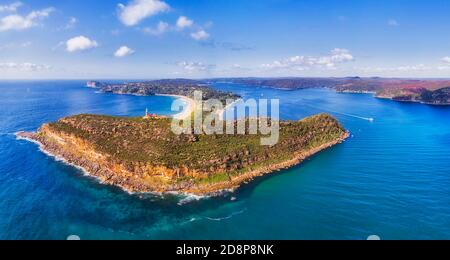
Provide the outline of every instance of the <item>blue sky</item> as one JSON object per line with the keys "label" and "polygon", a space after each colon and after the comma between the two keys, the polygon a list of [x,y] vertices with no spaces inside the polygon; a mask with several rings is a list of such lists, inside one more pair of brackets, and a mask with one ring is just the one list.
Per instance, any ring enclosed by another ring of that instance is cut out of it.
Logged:
{"label": "blue sky", "polygon": [[366,76],[403,77],[450,77],[450,0],[419,1],[415,0],[235,0],[111,0],[91,1],[69,0],[0,0],[0,79],[12,78],[19,79],[132,78],[141,79],[187,77],[191,78],[245,76]]}

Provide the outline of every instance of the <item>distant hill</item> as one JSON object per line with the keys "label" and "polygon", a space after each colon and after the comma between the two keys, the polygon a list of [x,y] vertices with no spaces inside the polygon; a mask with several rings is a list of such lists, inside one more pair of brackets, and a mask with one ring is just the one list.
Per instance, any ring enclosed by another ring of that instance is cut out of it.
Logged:
{"label": "distant hill", "polygon": [[450,96],[448,89],[450,86],[450,80],[402,79],[376,78],[345,77],[347,78],[239,78],[217,79],[212,81],[225,81],[241,84],[289,90],[312,88],[329,88],[334,89],[339,92],[356,93],[373,93],[376,97],[383,98],[387,98],[398,101],[420,102],[435,105],[450,105]]}
{"label": "distant hill", "polygon": [[88,86],[98,88],[100,92],[108,93],[138,95],[144,96],[161,95],[178,95],[193,98],[195,91],[201,91],[203,95],[203,100],[212,99],[217,99],[225,103],[227,99],[234,100],[239,99],[240,96],[232,93],[220,91],[210,87],[201,81],[185,79],[161,79],[163,80],[158,80],[139,82],[121,83],[121,84],[101,82],[88,82]]}

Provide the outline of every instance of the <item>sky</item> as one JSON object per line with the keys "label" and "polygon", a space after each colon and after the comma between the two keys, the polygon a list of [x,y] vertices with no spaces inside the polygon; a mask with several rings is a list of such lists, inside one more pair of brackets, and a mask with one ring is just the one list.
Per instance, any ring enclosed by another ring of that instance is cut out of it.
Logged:
{"label": "sky", "polygon": [[0,79],[139,79],[237,77],[319,77],[368,76],[423,78],[450,78],[450,1],[444,0],[236,0],[112,0],[91,1],[83,0],[0,0]]}

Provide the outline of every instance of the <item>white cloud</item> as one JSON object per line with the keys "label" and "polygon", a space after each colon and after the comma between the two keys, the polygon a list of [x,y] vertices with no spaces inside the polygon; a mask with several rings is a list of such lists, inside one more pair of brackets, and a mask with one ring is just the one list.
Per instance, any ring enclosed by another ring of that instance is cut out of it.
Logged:
{"label": "white cloud", "polygon": [[169,11],[170,7],[167,3],[159,0],[134,0],[127,5],[119,4],[119,18],[122,23],[127,26],[133,26],[138,24],[142,20],[148,17],[153,16],[159,13]]}
{"label": "white cloud", "polygon": [[215,68],[215,65],[207,64],[205,64],[201,62],[194,62],[180,61],[182,62],[178,62],[177,65],[182,68],[185,72],[190,73],[203,72],[207,72]]}
{"label": "white cloud", "polygon": [[66,43],[66,49],[68,52],[72,52],[86,50],[94,48],[98,46],[98,43],[95,41],[88,38],[84,36],[80,36],[69,39]]}
{"label": "white cloud", "polygon": [[450,66],[439,66],[436,68],[440,71],[445,71],[450,70]]}
{"label": "white cloud", "polygon": [[42,19],[46,18],[56,9],[52,8],[48,8],[36,11],[32,11],[32,12],[25,16],[14,14],[6,16],[0,19],[0,31],[17,30],[22,30],[30,28],[38,25],[38,21]]}
{"label": "white cloud", "polygon": [[146,27],[141,30],[144,32],[156,36],[158,36],[168,32],[180,32],[184,30],[189,28],[190,33],[190,37],[197,41],[203,41],[209,38],[210,36],[205,30],[200,28],[201,27],[194,28],[194,21],[184,16],[180,16],[177,21],[173,26],[168,23],[161,21],[154,27]]}
{"label": "white cloud", "polygon": [[343,63],[353,61],[355,60],[353,56],[350,51],[345,49],[336,48],[331,51],[329,55],[325,56],[315,57],[299,56],[295,56],[282,60],[278,60],[268,64],[262,64],[261,67],[267,69],[285,69],[301,71],[306,70],[313,68],[320,68],[335,69],[337,65]]}
{"label": "white cloud", "polygon": [[431,70],[432,68],[423,64],[420,64],[416,65],[412,65],[400,66],[392,69],[395,71],[401,71],[399,72],[405,71],[403,72],[412,71],[422,71]]}
{"label": "white cloud", "polygon": [[446,56],[448,57],[445,57],[441,59],[443,61],[441,62],[450,63],[450,56]]}
{"label": "white cloud", "polygon": [[48,65],[42,64],[37,64],[26,62],[28,63],[17,63],[12,62],[8,63],[0,63],[0,71],[9,72],[29,72],[46,71],[50,70],[52,67]]}
{"label": "white cloud", "polygon": [[331,51],[331,56],[324,57],[320,58],[328,65],[330,63],[334,64],[335,63],[339,63],[353,61],[354,59],[353,55],[351,54],[349,50],[345,49],[336,48]]}
{"label": "white cloud", "polygon": [[394,76],[403,75],[417,75],[421,73],[426,73],[430,75],[429,73],[433,73],[445,71],[445,72],[450,70],[450,65],[437,66],[433,66],[422,64],[417,64],[415,65],[406,65],[387,67],[357,67],[353,69],[356,71],[360,71],[367,74],[373,74],[396,75]]}
{"label": "white cloud", "polygon": [[433,70],[433,68],[429,66],[427,66],[423,64],[419,64],[415,65],[404,65],[393,67],[372,67],[354,68],[357,70],[367,73],[376,72],[374,73],[389,72],[416,72]]}
{"label": "white cloud", "polygon": [[388,19],[388,25],[394,27],[396,27],[400,25],[398,21],[394,19],[390,19],[389,21]]}
{"label": "white cloud", "polygon": [[0,5],[0,12],[16,12],[19,7],[23,6],[23,3],[19,2],[15,2],[10,4],[4,5]]}
{"label": "white cloud", "polygon": [[199,30],[199,31],[192,33],[191,32],[191,37],[196,40],[199,41],[205,40],[209,38],[210,35],[205,31],[203,30]]}
{"label": "white cloud", "polygon": [[160,35],[168,31],[170,28],[169,24],[165,22],[160,21],[156,27],[154,28],[148,28],[148,27],[143,29],[144,32],[147,33],[157,36],[158,35]]}
{"label": "white cloud", "polygon": [[190,27],[194,24],[193,20],[191,20],[185,16],[180,16],[178,19],[176,24],[177,28],[182,29],[184,29]]}
{"label": "white cloud", "polygon": [[115,57],[121,58],[132,54],[136,52],[130,48],[126,46],[121,46],[114,54]]}

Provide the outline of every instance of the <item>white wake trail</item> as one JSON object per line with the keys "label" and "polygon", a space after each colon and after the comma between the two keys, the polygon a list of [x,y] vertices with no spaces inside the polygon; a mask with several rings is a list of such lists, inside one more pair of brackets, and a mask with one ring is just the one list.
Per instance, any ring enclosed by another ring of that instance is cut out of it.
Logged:
{"label": "white wake trail", "polygon": [[[354,118],[363,120],[371,122],[374,122],[375,120],[374,118],[370,117],[365,117],[352,114],[339,112],[340,111],[334,111],[321,108],[309,105],[310,104],[305,104],[303,105],[308,106],[314,109],[324,111],[330,113],[338,114],[341,115]],[[302,100],[304,100],[303,98]]]}
{"label": "white wake trail", "polygon": [[364,117],[356,115],[344,113],[339,112],[335,111],[329,111],[329,112],[342,115],[345,116],[351,117],[364,120],[371,122],[375,121],[375,119],[370,117]]}

